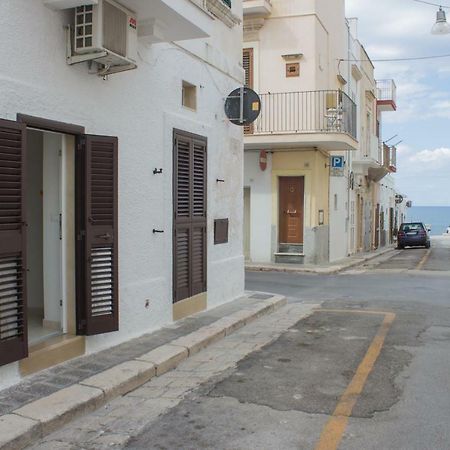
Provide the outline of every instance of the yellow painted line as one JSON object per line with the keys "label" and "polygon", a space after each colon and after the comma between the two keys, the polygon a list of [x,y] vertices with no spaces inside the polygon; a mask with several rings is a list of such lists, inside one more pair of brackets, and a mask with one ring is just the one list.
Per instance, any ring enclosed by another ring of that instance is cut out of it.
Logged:
{"label": "yellow painted line", "polygon": [[416,268],[416,270],[422,270],[422,269],[428,260],[431,254],[431,249],[428,249],[426,253],[419,263]]}
{"label": "yellow painted line", "polygon": [[394,313],[388,312],[373,311],[331,310],[315,310],[319,312],[354,313],[361,314],[380,314],[384,315],[384,319],[365,356],[358,368],[353,378],[340,399],[332,415],[322,431],[319,441],[314,450],[337,450],[348,423],[349,418],[356,403],[363,389],[368,377],[371,372],[384,344],[385,339],[396,317]]}

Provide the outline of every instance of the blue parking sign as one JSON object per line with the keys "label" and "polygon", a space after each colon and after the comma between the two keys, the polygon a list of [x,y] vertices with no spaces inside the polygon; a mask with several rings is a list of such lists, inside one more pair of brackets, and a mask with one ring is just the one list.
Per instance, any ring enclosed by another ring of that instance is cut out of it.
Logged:
{"label": "blue parking sign", "polygon": [[344,157],[342,156],[331,156],[331,167],[334,168],[339,169],[343,169],[344,167]]}

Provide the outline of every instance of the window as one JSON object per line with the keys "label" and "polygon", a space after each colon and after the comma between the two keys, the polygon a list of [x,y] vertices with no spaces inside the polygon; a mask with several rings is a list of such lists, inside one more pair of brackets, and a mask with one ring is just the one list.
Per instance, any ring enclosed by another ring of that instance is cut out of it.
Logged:
{"label": "window", "polygon": [[243,49],[243,68],[245,72],[245,80],[244,82],[246,87],[253,88],[253,84],[254,62],[253,56],[254,56],[253,48],[246,48],[248,49]]}
{"label": "window", "polygon": [[226,5],[231,8],[231,0],[222,0],[222,2]]}
{"label": "window", "polygon": [[300,63],[290,63],[286,64],[286,77],[299,77],[300,75]]}
{"label": "window", "polygon": [[197,90],[196,86],[187,82],[183,80],[182,85],[182,104],[185,108],[186,107],[195,111],[197,108]]}

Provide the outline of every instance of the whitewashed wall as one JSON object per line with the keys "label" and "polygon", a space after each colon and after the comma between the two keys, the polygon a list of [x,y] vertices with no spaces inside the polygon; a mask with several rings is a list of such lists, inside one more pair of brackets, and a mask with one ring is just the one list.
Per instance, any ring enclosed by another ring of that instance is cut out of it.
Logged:
{"label": "whitewashed wall", "polygon": [[[87,338],[87,350],[93,352],[155,329],[172,321],[172,131],[174,127],[207,136],[208,142],[208,306],[215,306],[238,297],[244,290],[244,261],[242,249],[242,193],[243,173],[242,130],[227,122],[223,110],[224,97],[243,81],[243,73],[240,66],[242,29],[238,26],[231,30],[216,19],[212,37],[201,41],[176,44],[159,44],[148,48],[140,46],[137,70],[114,75],[105,80],[89,74],[85,64],[68,66],[65,61],[64,25],[70,21],[69,13],[51,11],[38,0],[2,0],[2,13],[0,17],[0,93],[0,118],[15,120],[17,112],[85,126],[87,133],[119,136],[119,238],[120,332]],[[181,89],[182,79],[198,86],[197,113],[181,106]],[[213,246],[213,221],[217,218],[230,218],[229,244]],[[7,379],[9,384],[16,379],[16,365],[0,368],[0,380]],[[233,12],[239,14],[242,10],[241,1],[233,0]],[[153,168],[163,168],[163,175],[152,175]],[[165,229],[165,234],[152,234],[152,228]],[[223,178],[226,183],[217,183],[216,178]],[[150,308],[145,308],[146,300],[150,300]]]}
{"label": "whitewashed wall", "polygon": [[272,158],[270,153],[267,154],[267,167],[265,171],[261,171],[259,164],[259,152],[251,151],[245,153],[244,161],[245,171],[244,186],[250,188],[250,259],[254,262],[271,262],[272,256],[271,240],[272,226]]}

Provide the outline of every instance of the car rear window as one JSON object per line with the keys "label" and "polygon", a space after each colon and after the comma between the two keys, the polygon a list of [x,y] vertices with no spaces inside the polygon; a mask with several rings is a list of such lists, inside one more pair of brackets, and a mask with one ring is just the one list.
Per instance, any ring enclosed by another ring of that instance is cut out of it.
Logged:
{"label": "car rear window", "polygon": [[401,225],[400,230],[405,232],[409,232],[414,231],[424,230],[423,224],[421,223],[406,223]]}

